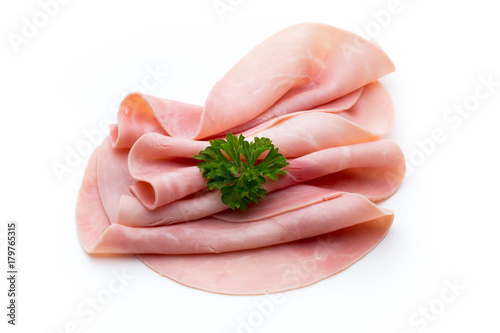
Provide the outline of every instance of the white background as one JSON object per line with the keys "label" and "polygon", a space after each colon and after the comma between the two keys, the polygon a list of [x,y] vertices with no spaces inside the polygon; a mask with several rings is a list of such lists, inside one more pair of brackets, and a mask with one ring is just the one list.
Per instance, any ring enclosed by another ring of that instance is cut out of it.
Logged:
{"label": "white background", "polygon": [[[61,5],[45,23],[39,1],[2,1],[0,12],[1,39],[0,84],[1,199],[0,220],[1,262],[0,305],[1,331],[16,332],[278,332],[499,332],[500,304],[498,188],[500,184],[499,133],[500,85],[490,87],[492,92],[481,101],[474,97],[482,78],[500,82],[499,14],[492,0],[459,1],[401,0],[390,18],[376,14],[393,7],[390,0],[362,1],[302,1],[228,0],[232,9],[219,16],[211,0],[189,1],[71,1]],[[142,84],[151,69],[163,73],[147,93],[201,105],[212,85],[240,58],[269,35],[289,25],[306,21],[322,22],[366,34],[379,42],[395,63],[397,71],[381,80],[393,97],[396,113],[396,126],[390,137],[400,144],[412,169],[397,194],[381,205],[396,212],[394,225],[382,243],[362,260],[345,271],[312,286],[282,294],[272,308],[270,296],[225,296],[187,288],[157,274],[131,256],[93,258],[84,253],[77,239],[74,215],[76,197],[88,157],[85,153],[59,180],[53,168],[54,163],[64,164],[69,152],[86,140],[82,131],[98,130],[100,121],[116,119],[116,102]],[[6,242],[6,224],[12,220],[18,222],[18,326],[7,325]],[[10,40],[13,35],[21,36],[26,20],[44,25],[15,47]],[[460,118],[448,109],[478,100],[472,111]],[[435,130],[444,132],[445,142],[428,143]],[[97,297],[108,302],[95,311],[87,303]],[[124,284],[114,283],[117,272],[131,277]],[[110,294],[110,283],[121,291]],[[449,290],[449,284],[459,284],[458,290]],[[430,311],[427,318],[419,311]]]}

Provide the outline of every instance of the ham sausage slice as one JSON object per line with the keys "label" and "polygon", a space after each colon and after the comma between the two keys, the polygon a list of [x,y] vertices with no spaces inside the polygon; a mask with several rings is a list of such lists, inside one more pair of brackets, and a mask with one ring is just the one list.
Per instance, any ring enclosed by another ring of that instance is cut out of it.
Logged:
{"label": "ham sausage slice", "polygon": [[[319,106],[317,110],[290,113],[268,121],[243,133],[248,140],[258,137],[269,137],[286,158],[298,157],[327,148],[345,146],[374,140],[388,133],[393,124],[393,108],[389,95],[379,82],[374,82],[366,86],[354,105],[349,109],[340,111],[329,105]],[[138,139],[131,150],[129,161],[130,173],[137,181],[130,189],[146,208],[153,209],[172,202],[203,189],[206,183],[195,166],[196,162],[192,157],[209,145],[208,141],[188,140],[149,132]],[[373,117],[374,112],[379,117]],[[185,158],[191,158],[187,162]]]}
{"label": "ham sausage slice", "polygon": [[[393,214],[388,214],[375,220],[362,223],[312,238],[256,249],[215,254],[179,255],[144,254],[137,255],[145,264],[160,274],[188,286],[217,293],[249,295],[279,292],[306,286],[324,279],[350,266],[375,247],[387,233],[393,220]],[[100,150],[98,148],[89,160],[79,195],[76,216],[79,239],[84,250],[90,253],[101,236],[111,225],[103,208],[97,185],[97,158]]]}
{"label": "ham sausage slice", "polygon": [[[314,182],[314,185],[331,188],[336,190],[362,194],[374,201],[379,201],[389,197],[395,192],[401,183],[404,176],[404,157],[400,149],[394,142],[384,139],[375,141],[321,150],[296,159],[290,159],[289,172],[276,181],[268,183],[264,186],[269,192],[304,182]],[[221,201],[219,192],[200,191],[194,195],[151,210],[134,197],[125,196],[120,199],[118,223],[131,226],[153,226],[164,225],[198,219],[208,215],[215,214],[228,208]]]}
{"label": "ham sausage slice", "polygon": [[[365,197],[358,194],[343,194],[339,196],[334,192],[323,197],[320,202],[300,208],[293,205],[289,207],[290,211],[255,221],[234,223],[211,217],[205,218],[187,223],[166,226],[143,228],[133,228],[115,224],[106,229],[90,252],[95,253],[148,253],[171,254],[193,254],[230,252],[269,246],[316,236],[393,214],[378,208]],[[277,196],[283,194],[276,192]]]}
{"label": "ham sausage slice", "polygon": [[367,254],[385,237],[393,221],[392,214],[381,218],[359,224],[330,233],[289,243],[249,250],[216,254],[194,255],[166,255],[142,254],[138,256],[146,265],[160,274],[188,286],[217,293],[237,295],[254,295],[281,292],[307,286],[327,278],[345,269]]}
{"label": "ham sausage slice", "polygon": [[[376,203],[393,195],[402,183],[405,169],[404,156],[395,142],[382,138],[393,128],[394,110],[389,94],[377,80],[395,69],[392,62],[379,47],[349,32],[323,24],[308,23],[295,25],[278,32],[253,49],[213,86],[203,106],[134,93],[126,97],[120,106],[117,123],[111,127],[110,135],[90,156],[79,193],[76,210],[76,223],[79,241],[88,254],[134,253],[148,266],[162,275],[188,286],[218,293],[250,295],[284,291],[312,284],[345,269],[373,249],[386,235],[394,219],[393,211],[378,207]],[[245,212],[231,210],[221,202],[220,192],[208,189],[193,157],[209,145],[209,140],[220,138],[230,132],[243,135],[249,140],[255,137],[268,137],[288,160],[287,174],[265,183],[266,197],[257,204],[250,204]],[[361,42],[363,46],[354,52],[346,52]]]}
{"label": "ham sausage slice", "polygon": [[[310,109],[338,99],[393,71],[394,65],[385,53],[377,46],[366,41],[357,52],[346,52],[346,46],[359,45],[359,37],[352,33],[324,24],[311,23],[294,25],[275,34],[256,47],[242,59],[212,88],[203,108],[193,105],[133,93],[125,99],[119,110],[118,125],[112,128],[114,147],[129,147],[143,134],[150,132],[162,132],[171,136],[198,139],[209,137],[249,122],[263,113],[269,113],[258,121],[250,123],[249,127],[254,127],[260,122],[288,113]],[[239,113],[236,118],[234,112]]]}

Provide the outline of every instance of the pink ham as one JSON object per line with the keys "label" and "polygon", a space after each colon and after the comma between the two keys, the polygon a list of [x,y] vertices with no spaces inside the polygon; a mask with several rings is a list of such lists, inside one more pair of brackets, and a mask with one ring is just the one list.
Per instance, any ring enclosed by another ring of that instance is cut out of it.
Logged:
{"label": "pink ham", "polygon": [[[118,125],[112,128],[114,147],[129,147],[143,134],[150,132],[161,132],[172,136],[199,139],[215,135],[246,123],[267,111],[270,115],[260,120],[264,121],[287,113],[310,109],[338,99],[393,71],[394,65],[384,52],[378,47],[366,41],[357,52],[346,52],[346,46],[359,45],[360,38],[354,34],[328,25],[308,23],[295,25],[278,32],[256,47],[231,69],[212,89],[203,108],[196,106],[139,94],[129,95],[123,102],[119,110]],[[351,101],[347,100],[345,104],[348,108]],[[231,113],[238,112],[237,118]],[[252,127],[258,124],[252,123]]]}
{"label": "pink ham", "polygon": [[375,220],[366,222],[323,235],[298,241],[267,247],[249,250],[216,254],[194,255],[166,255],[142,254],[138,256],[146,265],[160,274],[187,286],[217,293],[236,295],[254,295],[281,292],[307,286],[327,278],[345,269],[360,259],[375,247],[386,235],[393,221],[393,216],[389,215]]}
{"label": "pink ham", "polygon": [[[392,141],[381,139],[393,127],[393,107],[389,94],[376,79],[394,71],[393,64],[379,47],[343,30],[321,24],[308,23],[293,26],[277,33],[256,47],[215,84],[203,107],[141,94],[132,94],[126,97],[120,107],[117,125],[112,126],[110,135],[89,159],[78,198],[76,214],[78,236],[83,249],[89,254],[135,253],[147,265],[159,273],[188,286],[218,293],[249,295],[283,291],[309,285],[336,273],[354,263],[377,245],[387,233],[393,221],[393,212],[380,208],[373,203],[392,196],[401,184],[404,174],[404,157],[398,146]],[[269,194],[257,204],[251,204],[245,212],[227,210],[218,191],[208,191],[193,156],[209,145],[208,141],[229,132],[242,133],[250,140],[254,137],[268,137],[289,160],[288,174],[264,185]],[[356,52],[345,51],[357,46]]]}
{"label": "pink ham", "polygon": [[[288,173],[277,181],[264,184],[267,190],[272,191],[307,181],[313,181],[322,176],[315,184],[320,186],[327,187],[341,191],[360,193],[375,201],[382,200],[390,196],[396,191],[404,176],[404,158],[400,149],[394,142],[387,140],[377,140],[377,141],[321,150],[296,159],[289,160]],[[131,226],[157,226],[193,220],[217,213],[228,208],[221,201],[219,192],[201,192],[189,198],[176,201],[151,211],[134,197],[127,196],[121,197],[119,212],[118,223]],[[337,172],[342,174],[336,177]]]}
{"label": "pink ham", "polygon": [[[367,212],[371,211],[377,218],[329,233],[315,237],[262,248],[217,254],[183,255],[138,255],[143,262],[157,272],[181,283],[192,287],[219,293],[249,295],[283,291],[305,286],[317,282],[342,270],[361,258],[381,241],[389,229],[394,216],[389,212],[378,209],[358,195],[356,200]],[[97,244],[102,241],[102,235],[112,229],[102,204],[97,184],[97,161],[100,150],[96,150],[89,160],[78,199],[76,219],[80,241],[85,251],[91,253]],[[115,242],[122,243],[119,233],[113,235]],[[344,220],[351,220],[344,208]]]}
{"label": "pink ham", "polygon": [[[194,159],[187,160],[173,157],[161,158],[174,150],[182,150],[173,146],[177,140],[167,136],[152,133],[144,135],[132,149],[129,161],[130,174],[139,181],[131,187],[133,194],[149,209],[153,209],[179,199],[189,194],[199,191],[206,187],[206,181],[201,175]],[[270,138],[284,156],[288,158],[299,157],[334,147],[338,147],[356,144],[374,140],[379,137],[336,115],[320,112],[310,112],[296,115],[253,134],[257,136]],[[200,141],[193,141],[194,144],[184,145],[186,151],[191,151],[191,145],[199,146]],[[150,155],[146,157],[140,150],[145,144]],[[152,153],[152,142],[157,151],[156,155]],[[207,142],[198,152],[208,146]],[[248,137],[248,140],[252,140],[253,135]],[[331,135],[333,130],[337,135]]]}
{"label": "pink ham", "polygon": [[[327,105],[320,106],[316,111],[306,111],[290,113],[273,119],[243,133],[250,141],[254,136],[270,138],[284,156],[289,158],[302,156],[319,150],[375,140],[389,132],[393,124],[393,107],[388,93],[377,81],[366,86],[354,105],[348,110],[339,110]],[[137,181],[130,189],[146,208],[153,209],[172,202],[203,189],[206,183],[195,166],[196,160],[187,161],[179,158],[190,158],[208,146],[208,142],[176,138],[155,133],[148,133],[138,139],[131,150],[129,162],[130,173]],[[378,117],[372,116],[375,111]]]}
{"label": "pink ham", "polygon": [[97,161],[100,150],[99,146],[90,157],[88,162],[78,196],[76,208],[76,224],[80,243],[84,250],[89,254],[99,238],[105,231],[109,227],[110,223],[103,206],[102,200],[97,185]]}
{"label": "pink ham", "polygon": [[[238,251],[274,245],[316,236],[368,221],[381,218],[393,214],[378,208],[365,197],[358,194],[345,194],[339,195],[335,190],[317,200],[315,204],[305,205],[301,202],[295,202],[289,207],[290,211],[277,214],[256,221],[235,223],[229,222],[213,217],[209,217],[187,223],[168,226],[139,228],[133,228],[115,224],[106,229],[90,252],[95,253],[139,253],[184,254],[215,253]],[[287,194],[285,189],[285,193],[273,193],[279,196]]]}
{"label": "pink ham", "polygon": [[[239,62],[214,86],[205,103],[205,108],[200,124],[194,137],[201,138],[209,136],[249,121],[265,111],[271,110],[273,117],[296,111],[307,110],[341,97],[393,71],[394,65],[383,51],[376,46],[368,43],[358,53],[345,53],[345,46],[354,44],[359,37],[349,32],[323,24],[298,24],[285,29],[272,36],[256,47]],[[238,110],[238,119],[227,115],[233,110]],[[261,64],[265,58],[265,67]],[[220,114],[220,109],[227,113]]]}

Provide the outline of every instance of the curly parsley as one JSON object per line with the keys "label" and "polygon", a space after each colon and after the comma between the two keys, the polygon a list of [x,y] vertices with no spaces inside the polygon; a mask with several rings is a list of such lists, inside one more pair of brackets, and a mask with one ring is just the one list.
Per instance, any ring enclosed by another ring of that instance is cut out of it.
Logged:
{"label": "curly parsley", "polygon": [[[261,187],[266,182],[266,178],[272,180],[277,180],[279,175],[284,175],[288,170],[281,170],[289,164],[284,156],[278,152],[278,148],[274,146],[269,138],[254,138],[253,142],[245,141],[244,135],[235,136],[228,132],[225,139],[210,140],[210,145],[193,158],[200,160],[198,166],[204,177],[208,179],[207,185],[210,190],[217,188],[222,192],[222,202],[234,210],[238,208],[244,211],[249,203],[253,202],[257,203],[259,199],[265,197],[266,190]],[[266,151],[269,151],[263,160],[256,164],[259,157]]]}

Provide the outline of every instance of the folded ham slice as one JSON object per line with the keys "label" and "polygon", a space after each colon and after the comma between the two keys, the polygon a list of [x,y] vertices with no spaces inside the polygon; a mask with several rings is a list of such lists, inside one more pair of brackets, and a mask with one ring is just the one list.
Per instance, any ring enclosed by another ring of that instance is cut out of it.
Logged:
{"label": "folded ham slice", "polygon": [[[395,192],[401,183],[404,160],[401,150],[394,142],[383,139],[375,141],[321,150],[298,158],[289,160],[288,173],[276,181],[267,183],[264,186],[269,192],[304,182],[314,182],[315,185],[362,194],[374,201],[379,201],[389,197]],[[228,209],[226,205],[222,204],[219,192],[205,191],[201,190],[197,194],[151,210],[147,205],[141,203],[138,198],[128,196],[122,197],[119,208],[118,223],[133,226],[157,226],[193,220]],[[193,175],[202,178],[199,170],[194,170]],[[187,185],[194,186],[195,182]],[[192,169],[185,169],[186,173]]]}
{"label": "folded ham slice", "polygon": [[[203,106],[134,93],[126,97],[120,106],[117,125],[112,125],[110,135],[90,157],[79,193],[76,212],[77,231],[82,248],[89,254],[134,253],[147,265],[159,273],[188,286],[218,293],[249,295],[283,291],[309,285],[336,273],[354,263],[377,245],[389,231],[394,215],[392,211],[380,208],[374,204],[396,193],[404,177],[404,157],[396,143],[382,138],[393,127],[393,107],[389,94],[377,80],[395,69],[392,62],[379,47],[366,41],[356,52],[345,52],[346,45],[359,45],[359,37],[346,31],[323,24],[308,23],[295,25],[276,33],[251,51],[214,85]],[[269,137],[290,163],[287,174],[265,184],[268,194],[256,204],[250,204],[245,212],[228,210],[222,202],[218,191],[209,191],[193,157],[209,145],[209,139],[218,138],[229,132],[242,133],[249,141],[254,137]]]}
{"label": "folded ham slice", "polygon": [[[300,235],[295,235],[299,240],[245,250],[220,253],[179,255],[154,254],[143,254],[137,255],[145,264],[161,274],[188,286],[219,293],[249,295],[284,291],[309,285],[341,271],[361,258],[380,242],[387,233],[393,221],[393,212],[380,209],[359,194],[348,194],[299,185],[288,194],[300,195],[297,201],[287,195],[286,209],[281,204],[279,212],[271,208],[277,206],[275,200],[282,202],[280,196],[269,196],[261,211],[255,207],[248,217],[244,217],[246,228],[254,222],[246,221],[277,216],[283,217],[285,212],[301,215],[309,213],[302,206],[308,207],[319,220],[319,225],[315,225],[313,219],[302,216],[303,229],[291,228],[291,232],[315,234],[319,236],[300,239]],[[180,241],[172,239],[174,232],[153,232],[147,231],[156,228],[139,228],[138,234],[135,229],[112,224],[103,206],[98,184],[98,159],[102,150],[98,148],[90,158],[79,195],[76,214],[79,238],[82,246],[87,253],[108,252],[123,252],[130,253],[132,248],[139,251],[141,247],[146,247],[146,252],[165,251],[165,249],[157,250],[156,245],[163,245],[175,249],[176,245],[187,246]],[[205,237],[200,238],[192,237],[181,230],[177,230],[197,253],[202,252],[216,252],[214,248],[206,246],[208,230],[205,230]],[[237,227],[242,226],[240,214],[228,212],[219,216],[219,221],[226,221],[225,226],[231,229],[233,223]],[[252,237],[263,246],[258,234],[235,233],[234,236]],[[332,214],[325,219],[320,217],[324,206],[329,206],[328,213]],[[288,233],[287,228],[277,228],[274,234]],[[292,219],[285,222],[297,225],[301,222]],[[256,229],[267,227],[260,221]],[[202,242],[198,247],[193,241],[197,239]],[[247,244],[243,239],[239,239],[240,244]],[[328,229],[337,230],[332,232],[324,233]],[[235,241],[229,240],[229,245],[234,245]],[[169,241],[160,240],[166,236]],[[319,226],[327,229],[314,229]],[[307,227],[310,222],[314,228]],[[269,233],[265,231],[264,235],[269,237]],[[141,235],[142,231],[150,235]],[[318,201],[323,207],[316,205]],[[220,230],[214,233],[220,235]]]}
{"label": "folded ham slice", "polygon": [[[367,85],[354,104],[347,110],[334,108],[330,105],[322,105],[315,110],[290,113],[270,120],[243,133],[250,141],[254,137],[269,137],[286,158],[299,157],[319,150],[375,140],[389,132],[393,124],[393,108],[389,95],[379,82],[374,82]],[[131,190],[144,206],[151,210],[203,189],[207,184],[195,165],[197,161],[193,160],[188,161],[178,158],[191,158],[209,145],[208,141],[201,141],[176,138],[156,133],[148,133],[138,139],[131,150],[130,161],[130,174],[139,181],[132,186]],[[379,117],[374,117],[375,112]]]}
{"label": "folded ham slice", "polygon": [[[114,147],[130,147],[141,135],[152,131],[185,138],[199,139],[225,132],[250,121],[248,127],[253,127],[264,121],[288,113],[311,109],[338,99],[393,71],[394,65],[384,52],[376,45],[366,42],[358,52],[346,52],[346,45],[359,45],[359,37],[349,32],[323,24],[310,23],[294,25],[275,34],[256,47],[242,59],[212,88],[203,108],[197,106],[135,93],[125,98],[119,110],[118,125],[112,128]],[[256,118],[265,112],[261,118]]]}
{"label": "folded ham slice", "polygon": [[389,215],[384,217],[359,224],[330,233],[289,243],[249,250],[223,253],[219,254],[189,255],[166,255],[142,254],[138,256],[146,265],[160,274],[190,287],[223,294],[242,295],[253,295],[280,292],[307,286],[327,278],[345,269],[360,259],[375,247],[386,235],[393,221],[393,216]]}

